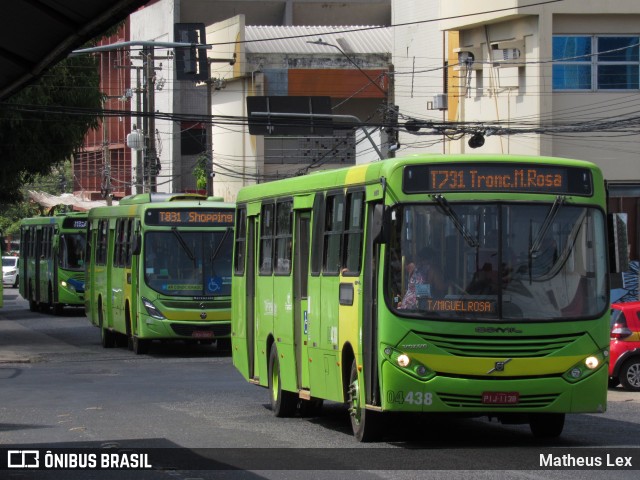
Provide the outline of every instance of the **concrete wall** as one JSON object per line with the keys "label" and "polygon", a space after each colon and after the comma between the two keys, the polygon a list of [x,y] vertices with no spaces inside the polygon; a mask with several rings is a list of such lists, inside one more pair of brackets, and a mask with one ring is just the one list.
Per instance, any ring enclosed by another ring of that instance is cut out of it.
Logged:
{"label": "concrete wall", "polygon": [[[179,21],[179,13],[174,7],[174,2],[160,1],[133,13],[130,18],[131,40],[167,42],[173,41],[173,24]],[[156,147],[160,158],[161,168],[157,181],[157,191],[162,192],[180,191],[181,187],[175,188],[174,180],[182,175],[179,164],[176,160],[179,156],[179,141],[173,141],[180,136],[180,125],[170,121],[160,119],[156,119],[156,129],[159,133],[159,142]],[[174,95],[177,87],[173,61],[163,57],[168,57],[170,50],[155,48],[156,88],[163,82],[162,90],[155,89],[155,111],[170,113],[181,110],[181,95]],[[132,59],[135,66],[142,66],[142,58],[132,50]],[[133,103],[132,109],[139,108]],[[131,74],[135,78],[135,71]],[[136,84],[134,79],[131,84]],[[131,123],[135,123],[134,117]]]}

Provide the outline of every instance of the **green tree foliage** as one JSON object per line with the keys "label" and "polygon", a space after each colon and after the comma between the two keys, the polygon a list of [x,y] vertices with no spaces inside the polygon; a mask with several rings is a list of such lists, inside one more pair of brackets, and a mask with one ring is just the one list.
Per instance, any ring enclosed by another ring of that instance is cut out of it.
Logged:
{"label": "green tree foliage", "polygon": [[198,159],[192,171],[196,181],[196,185],[197,189],[204,190],[207,186],[207,158],[204,154],[198,158]]}
{"label": "green tree foliage", "polygon": [[102,109],[103,96],[99,87],[99,72],[96,57],[88,55],[70,57],[57,64],[38,80],[4,102],[0,103],[0,202],[13,203],[21,200],[20,187],[25,183],[33,182],[37,175],[45,176],[67,159],[82,145],[85,134],[91,129],[98,126],[98,112]]}

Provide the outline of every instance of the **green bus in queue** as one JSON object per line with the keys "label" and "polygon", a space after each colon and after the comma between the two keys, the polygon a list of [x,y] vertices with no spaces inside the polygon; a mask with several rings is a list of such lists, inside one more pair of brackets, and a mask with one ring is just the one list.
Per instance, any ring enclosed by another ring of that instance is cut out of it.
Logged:
{"label": "green bus in queue", "polygon": [[21,221],[21,247],[19,265],[19,292],[24,299],[28,300],[30,310],[46,312],[50,310],[57,315],[62,314],[64,306],[83,307],[85,302],[84,293],[85,270],[84,259],[86,240],[87,212],[71,212],[45,217],[32,217]]}
{"label": "green bus in queue", "polygon": [[248,382],[269,388],[272,410],[279,417],[315,411],[325,400],[348,403],[354,436],[362,442],[379,438],[382,412],[440,413],[496,417],[504,423],[528,423],[535,436],[552,437],[562,433],[566,413],[601,412],[606,409],[609,299],[604,180],[598,167],[588,162],[555,158],[489,155],[417,155],[245,187],[237,197],[232,304],[232,362]]}
{"label": "green bus in queue", "polygon": [[210,343],[217,341],[217,347],[230,346],[231,257],[233,243],[234,205],[195,194],[176,194],[148,193],[124,197],[117,206],[98,207],[89,210],[86,312],[91,322],[101,329],[102,346],[111,348],[121,339],[138,354],[146,353],[152,340],[183,340]]}

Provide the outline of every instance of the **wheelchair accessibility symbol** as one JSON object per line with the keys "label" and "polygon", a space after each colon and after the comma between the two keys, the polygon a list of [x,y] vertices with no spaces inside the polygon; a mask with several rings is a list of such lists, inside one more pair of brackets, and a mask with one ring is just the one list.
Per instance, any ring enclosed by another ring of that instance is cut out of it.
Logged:
{"label": "wheelchair accessibility symbol", "polygon": [[218,292],[222,290],[223,281],[221,277],[209,277],[208,281],[207,282],[207,292],[210,293],[214,293]]}

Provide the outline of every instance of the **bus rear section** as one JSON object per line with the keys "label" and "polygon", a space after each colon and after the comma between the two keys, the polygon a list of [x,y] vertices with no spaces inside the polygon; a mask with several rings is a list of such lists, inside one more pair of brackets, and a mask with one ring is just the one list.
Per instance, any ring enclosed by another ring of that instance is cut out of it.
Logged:
{"label": "bus rear section", "polygon": [[[347,403],[355,438],[368,442],[383,434],[385,412],[494,417],[505,423],[528,423],[534,436],[549,437],[561,435],[566,413],[603,412],[606,408],[608,345],[608,275],[604,186],[600,170],[586,162],[539,157],[475,156],[428,156],[394,160],[249,188],[239,194],[233,284],[233,317],[234,363],[247,380],[269,388],[274,414],[286,417],[327,400]],[[278,257],[290,258],[293,266],[281,271],[266,269],[265,259],[276,268]]]}
{"label": "bus rear section", "polygon": [[219,348],[228,349],[230,332],[231,256],[233,236],[234,205],[191,196],[164,196],[144,194],[123,199],[118,207],[101,208],[91,212],[93,245],[97,247],[92,259],[94,270],[92,274],[90,300],[91,321],[101,329],[103,346],[110,347],[119,343],[126,344],[137,353],[146,353],[152,341],[182,340],[191,343],[217,344]]}

